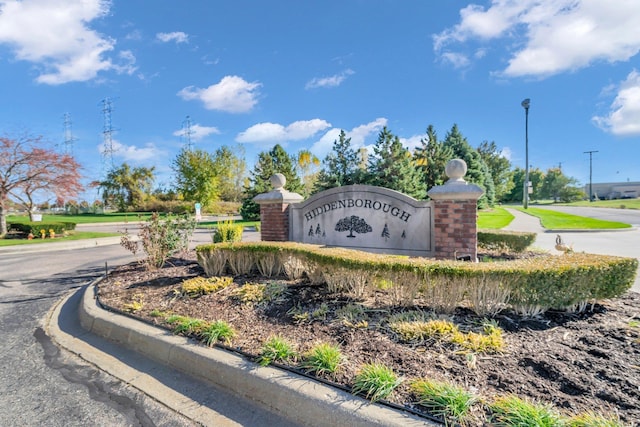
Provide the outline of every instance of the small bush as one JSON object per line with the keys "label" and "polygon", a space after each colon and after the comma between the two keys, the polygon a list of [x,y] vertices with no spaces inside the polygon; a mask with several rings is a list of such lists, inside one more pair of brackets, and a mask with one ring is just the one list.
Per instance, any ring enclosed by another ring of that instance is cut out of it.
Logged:
{"label": "small bush", "polygon": [[502,230],[478,230],[477,235],[479,248],[484,248],[490,250],[499,250],[511,252],[522,252],[531,245],[536,240],[536,233],[519,232]]}
{"label": "small bush", "polygon": [[235,224],[232,220],[228,220],[218,224],[213,234],[213,243],[234,242],[238,242],[242,241],[243,232],[243,228],[242,224]]}
{"label": "small bush", "polygon": [[150,219],[142,225],[139,234],[139,241],[130,236],[126,230],[121,237],[121,245],[135,255],[139,252],[141,244],[142,250],[146,256],[142,261],[148,269],[154,269],[162,267],[171,254],[177,251],[188,249],[189,239],[195,227],[195,223],[194,219],[188,216],[173,218],[169,217],[162,219],[157,213],[153,213]]}
{"label": "small bush", "polygon": [[7,224],[8,230],[16,231],[27,235],[31,233],[34,237],[39,238],[41,237],[41,230],[45,230],[46,239],[50,237],[49,230],[53,230],[56,235],[63,235],[65,231],[70,231],[75,229],[75,223],[69,222],[53,222],[49,223],[43,222],[29,222],[25,223],[9,222]]}
{"label": "small bush", "polygon": [[382,364],[376,363],[364,364],[358,373],[355,377],[352,392],[355,394],[361,394],[373,402],[384,399],[390,395],[396,387],[402,383],[403,379],[395,374],[393,370]]}

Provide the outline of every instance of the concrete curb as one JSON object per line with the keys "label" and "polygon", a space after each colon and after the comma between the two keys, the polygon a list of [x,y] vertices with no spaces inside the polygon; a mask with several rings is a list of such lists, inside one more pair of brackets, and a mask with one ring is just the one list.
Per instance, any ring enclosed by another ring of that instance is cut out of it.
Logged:
{"label": "concrete curb", "polygon": [[361,426],[440,426],[438,424],[401,411],[375,404],[346,392],[292,373],[271,367],[261,367],[235,354],[220,349],[203,347],[186,338],[169,334],[165,331],[134,319],[106,311],[99,306],[94,296],[96,281],[85,290],[79,305],[79,316],[82,327],[92,333],[98,335],[165,365],[195,377],[203,379],[229,392],[252,401],[265,408],[294,422],[309,426],[334,426],[338,425]]}

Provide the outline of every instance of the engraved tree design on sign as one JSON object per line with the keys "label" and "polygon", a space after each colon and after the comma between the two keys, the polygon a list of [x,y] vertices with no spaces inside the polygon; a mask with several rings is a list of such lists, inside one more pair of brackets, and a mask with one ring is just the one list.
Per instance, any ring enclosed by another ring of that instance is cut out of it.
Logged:
{"label": "engraved tree design on sign", "polygon": [[371,232],[373,231],[371,226],[367,224],[365,220],[357,216],[353,215],[352,216],[343,218],[344,219],[339,220],[335,227],[335,231],[349,231],[349,235],[346,236],[349,238],[353,238],[357,237],[353,234],[354,231],[359,234]]}

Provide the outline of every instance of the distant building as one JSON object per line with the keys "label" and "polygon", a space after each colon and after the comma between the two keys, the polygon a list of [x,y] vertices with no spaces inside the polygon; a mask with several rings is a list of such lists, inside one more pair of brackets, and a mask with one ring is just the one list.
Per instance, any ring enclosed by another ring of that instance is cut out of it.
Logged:
{"label": "distant building", "polygon": [[[616,183],[592,183],[592,193],[595,198],[603,200],[622,199],[637,198],[640,194],[640,182],[620,182]],[[584,188],[585,193],[588,195],[591,191],[588,183]]]}

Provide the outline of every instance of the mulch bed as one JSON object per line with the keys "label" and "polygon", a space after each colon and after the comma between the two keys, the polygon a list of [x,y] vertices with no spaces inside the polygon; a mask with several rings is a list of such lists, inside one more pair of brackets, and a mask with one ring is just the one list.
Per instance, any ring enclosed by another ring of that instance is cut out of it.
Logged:
{"label": "mulch bed", "polygon": [[[176,314],[212,321],[225,320],[237,331],[231,347],[245,354],[258,356],[266,339],[275,335],[286,337],[301,354],[320,341],[339,344],[347,362],[337,374],[326,376],[326,380],[350,387],[357,370],[363,363],[379,362],[391,367],[398,374],[408,379],[429,378],[455,383],[489,400],[498,395],[511,394],[551,404],[566,415],[589,411],[618,415],[624,423],[637,423],[640,419],[640,293],[629,292],[619,298],[598,302],[586,312],[574,314],[550,311],[535,318],[524,318],[511,312],[501,313],[494,318],[504,331],[506,347],[503,353],[472,355],[436,341],[406,344],[399,342],[384,322],[389,315],[409,308],[389,306],[384,294],[376,295],[356,302],[344,295],[329,294],[326,286],[313,286],[306,280],[291,281],[284,278],[236,277],[233,285],[218,292],[195,298],[180,296],[176,291],[184,279],[205,275],[195,260],[195,254],[191,252],[170,260],[164,268],[150,272],[135,263],[118,268],[99,284],[99,299],[102,305],[126,312],[128,305],[137,300],[142,307],[129,315],[164,328],[172,329],[157,312]],[[233,290],[247,282],[279,282],[288,284],[286,296],[268,305],[246,305],[231,297]],[[367,327],[355,327],[336,319],[335,310],[354,302],[367,307]],[[406,380],[388,400],[393,403],[427,413],[417,404]],[[463,330],[473,329],[483,320],[465,308],[460,308],[448,316]],[[302,321],[295,313],[321,313]],[[482,424],[483,409],[478,407],[476,412],[478,426]],[[430,310],[427,304],[410,309]]]}

